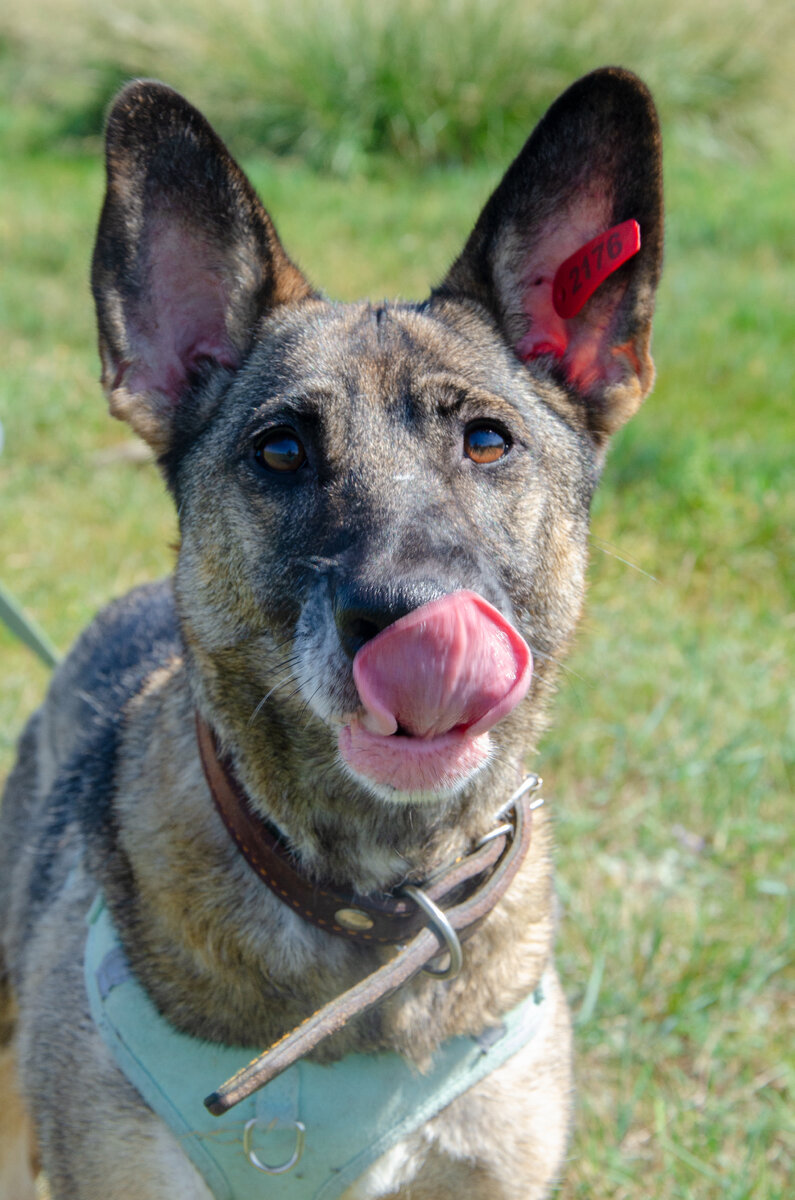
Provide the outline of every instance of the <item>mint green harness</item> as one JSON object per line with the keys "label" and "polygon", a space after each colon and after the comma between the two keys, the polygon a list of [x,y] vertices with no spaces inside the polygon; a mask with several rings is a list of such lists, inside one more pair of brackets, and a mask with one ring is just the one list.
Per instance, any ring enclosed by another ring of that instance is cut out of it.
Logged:
{"label": "mint green harness", "polygon": [[261,1052],[261,1047],[235,1048],[202,1042],[178,1032],[161,1017],[130,971],[108,911],[100,895],[90,911],[84,968],[92,1018],[116,1061],[153,1111],[170,1127],[218,1200],[336,1200],[379,1157],[527,1044],[542,1024],[546,1011],[542,986],[478,1039],[460,1035],[441,1045],[428,1074],[421,1074],[397,1054],[351,1055],[328,1067],[302,1060],[228,1113],[215,1118],[204,1108],[203,1097]]}

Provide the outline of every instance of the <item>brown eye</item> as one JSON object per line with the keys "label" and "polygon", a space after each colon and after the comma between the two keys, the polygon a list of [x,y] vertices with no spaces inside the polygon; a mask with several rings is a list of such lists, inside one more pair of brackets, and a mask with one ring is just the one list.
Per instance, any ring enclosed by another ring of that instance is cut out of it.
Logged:
{"label": "brown eye", "polygon": [[486,425],[481,425],[467,428],[464,435],[464,452],[469,459],[478,464],[487,464],[498,460],[508,452],[511,444],[510,439],[496,428]]}
{"label": "brown eye", "polygon": [[306,454],[302,443],[292,430],[270,430],[258,443],[255,453],[255,459],[259,465],[273,471],[284,473],[297,471],[306,460]]}

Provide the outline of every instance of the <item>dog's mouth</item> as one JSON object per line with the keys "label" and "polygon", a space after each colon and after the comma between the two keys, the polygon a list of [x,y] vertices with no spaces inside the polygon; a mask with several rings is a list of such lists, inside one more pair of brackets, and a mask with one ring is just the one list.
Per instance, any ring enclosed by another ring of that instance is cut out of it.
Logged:
{"label": "dog's mouth", "polygon": [[339,749],[345,763],[359,776],[400,793],[439,792],[460,785],[487,761],[491,752],[489,731],[521,701],[530,686],[533,656],[523,638],[493,606],[474,592],[460,590],[417,608],[380,632],[356,653],[352,674],[362,706],[339,734]]}

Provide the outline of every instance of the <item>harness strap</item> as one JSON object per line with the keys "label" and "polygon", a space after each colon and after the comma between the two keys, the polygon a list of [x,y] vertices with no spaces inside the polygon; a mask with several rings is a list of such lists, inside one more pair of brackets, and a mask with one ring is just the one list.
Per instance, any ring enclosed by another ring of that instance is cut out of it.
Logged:
{"label": "harness strap", "polygon": [[[533,994],[477,1039],[465,1036],[450,1039],[439,1048],[429,1072],[421,1074],[397,1054],[351,1055],[328,1067],[301,1060],[230,1113],[218,1118],[209,1114],[200,1100],[216,1079],[231,1073],[257,1050],[206,1043],[179,1033],[161,1016],[130,971],[105,904],[100,896],[90,912],[85,958],[85,978],[92,1018],[116,1061],[152,1110],[170,1127],[217,1200],[336,1200],[370,1165],[527,1044],[542,1028],[550,1005],[543,1000],[552,980],[544,979]],[[305,1127],[302,1151],[298,1156],[297,1125]],[[291,1163],[277,1175],[262,1166]]]}

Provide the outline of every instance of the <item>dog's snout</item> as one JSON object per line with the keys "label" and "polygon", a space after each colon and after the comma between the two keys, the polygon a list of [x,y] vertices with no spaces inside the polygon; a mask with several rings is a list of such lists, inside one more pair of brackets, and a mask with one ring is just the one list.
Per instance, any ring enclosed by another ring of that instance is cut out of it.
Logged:
{"label": "dog's snout", "polygon": [[340,642],[346,654],[352,659],[361,647],[388,626],[415,609],[445,594],[446,589],[429,581],[413,581],[402,584],[391,584],[381,588],[366,586],[352,582],[341,583],[335,590],[333,605],[334,617]]}

